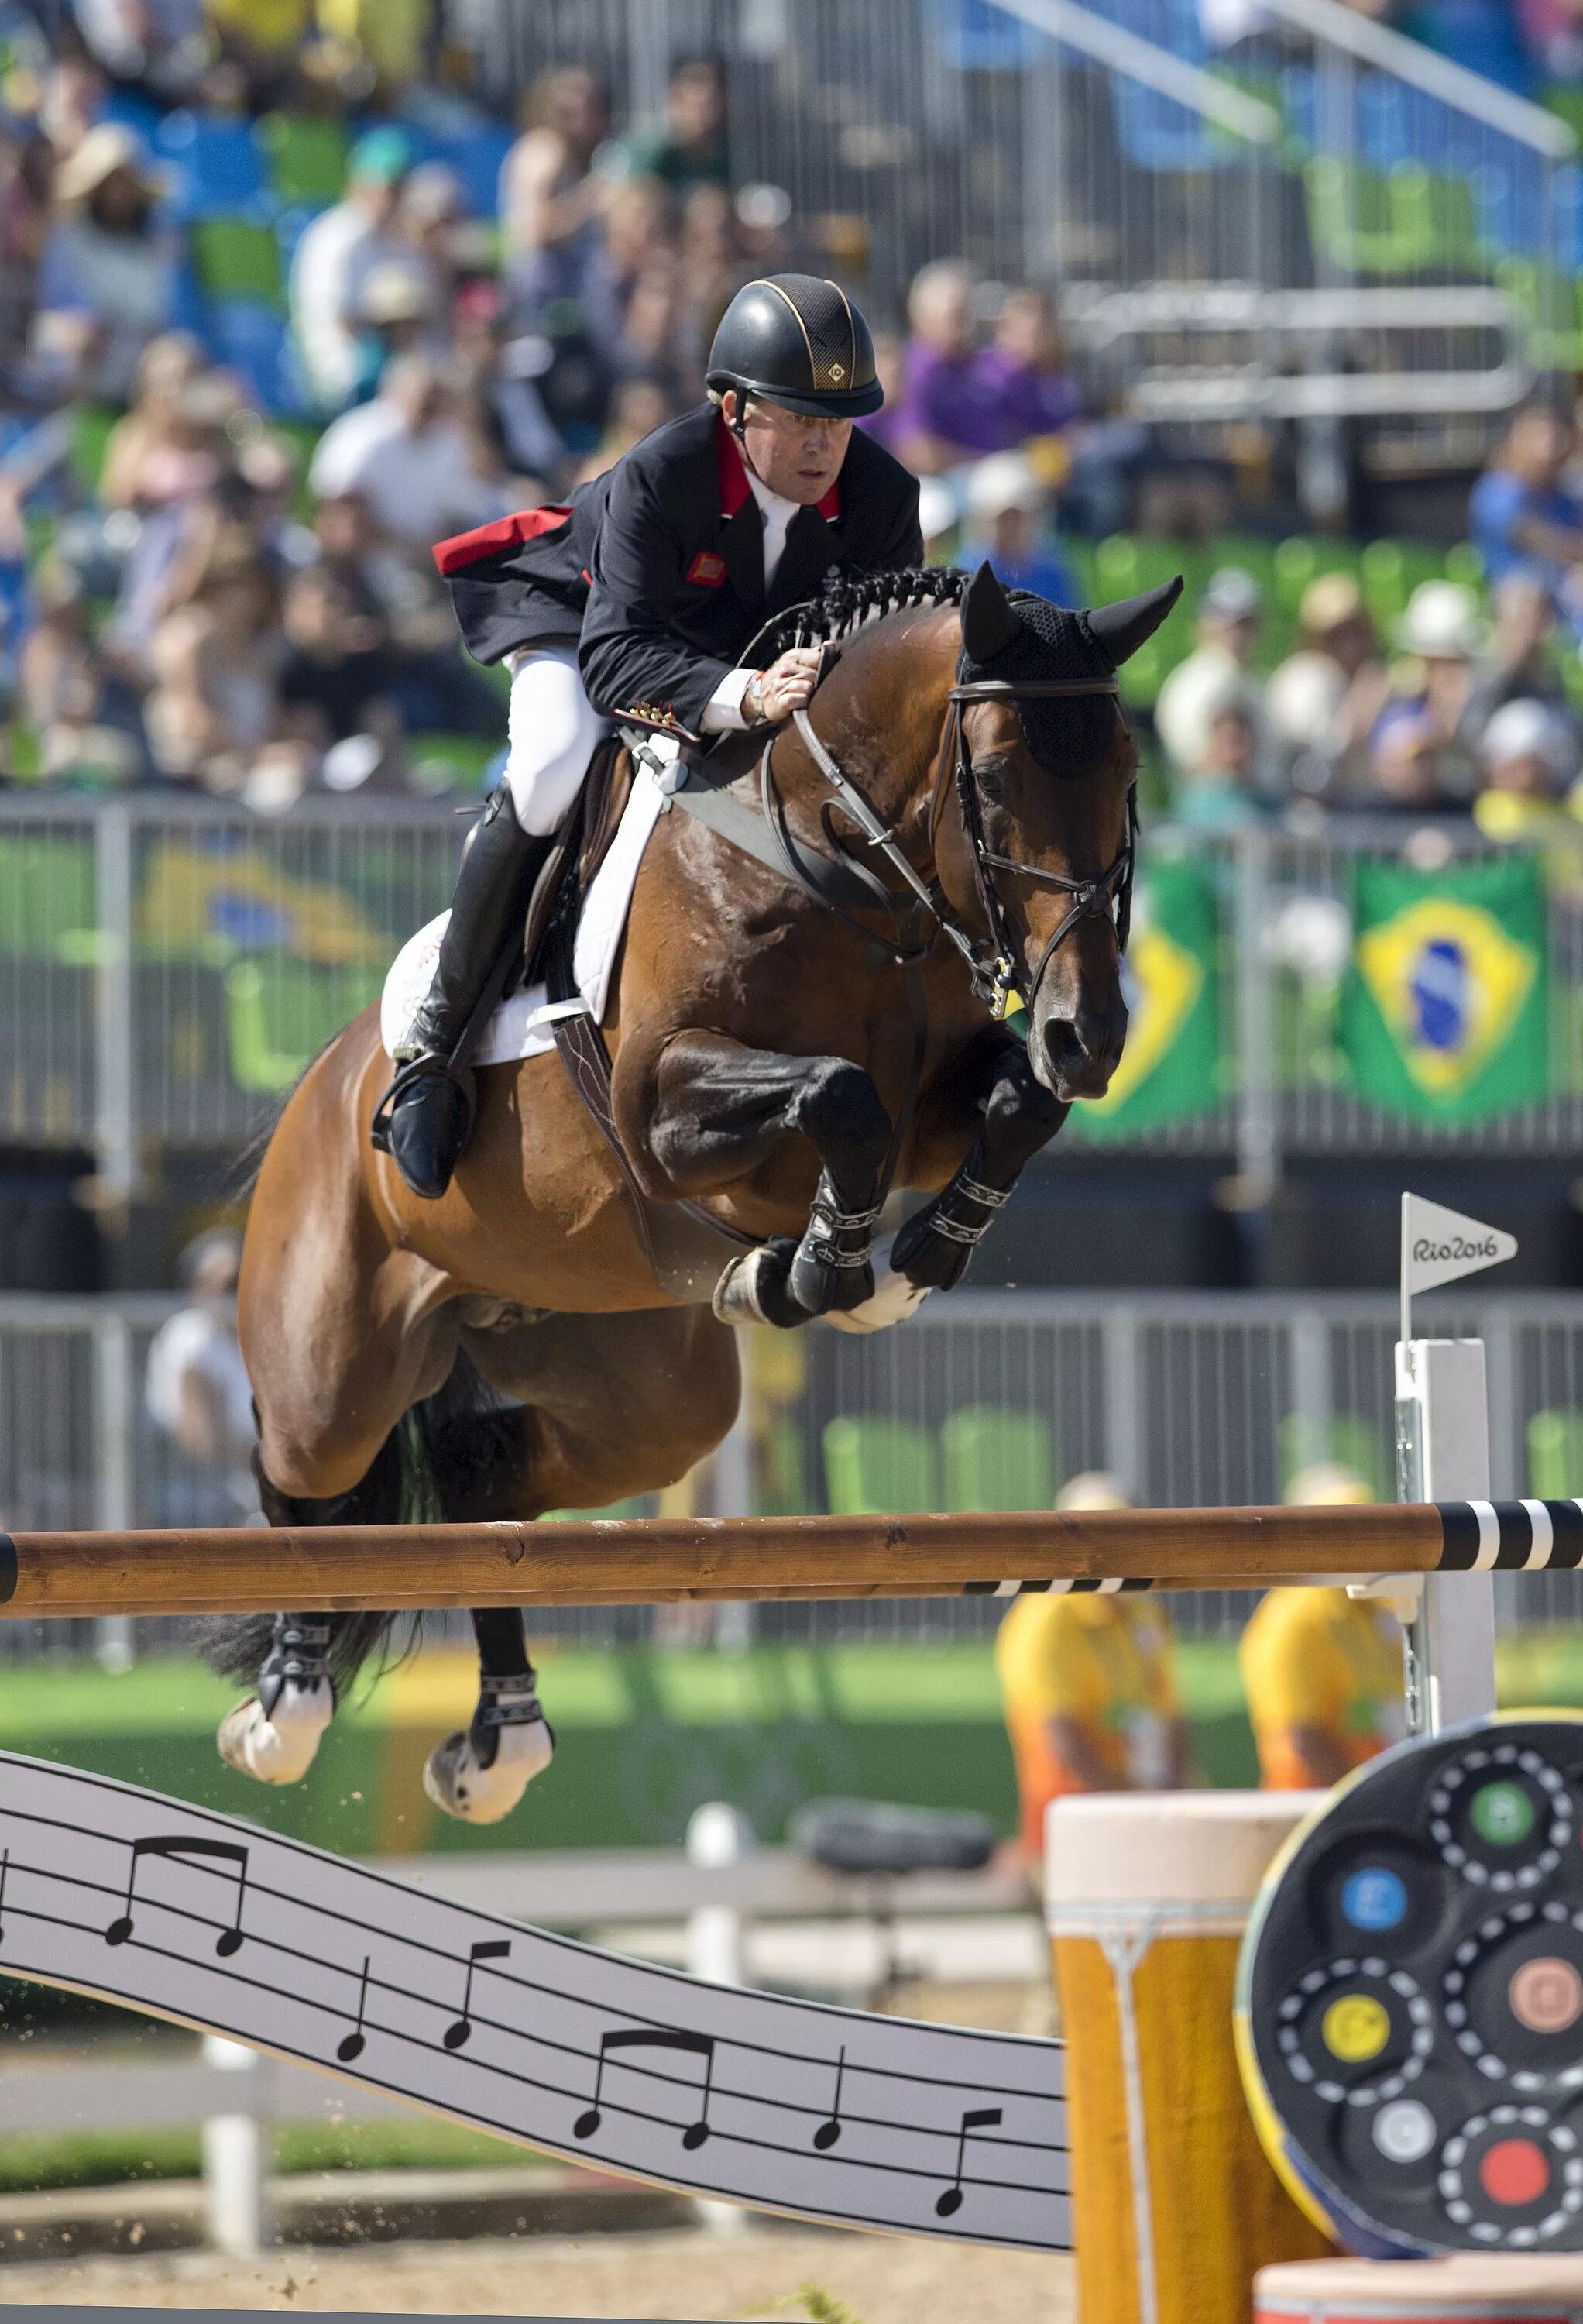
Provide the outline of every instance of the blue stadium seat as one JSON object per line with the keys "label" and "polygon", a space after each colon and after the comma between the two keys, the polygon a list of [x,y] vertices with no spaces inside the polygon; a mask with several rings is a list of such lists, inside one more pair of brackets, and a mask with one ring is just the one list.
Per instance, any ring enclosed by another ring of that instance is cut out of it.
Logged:
{"label": "blue stadium seat", "polygon": [[1237,149],[1229,138],[1212,138],[1199,115],[1155,90],[1118,76],[1111,76],[1111,88],[1118,143],[1128,161],[1147,171],[1201,171],[1225,164]]}
{"label": "blue stadium seat", "polygon": [[995,5],[995,0],[929,0],[928,14],[933,22],[935,45],[943,62],[953,70],[1019,69],[1035,61],[1046,38],[1028,24]]}
{"label": "blue stadium seat", "polygon": [[289,412],[298,408],[285,325],[281,315],[268,304],[244,299],[221,299],[209,304],[204,335],[216,363],[241,375],[261,410],[270,413]]}
{"label": "blue stadium seat", "polygon": [[175,181],[172,189],[177,215],[187,219],[218,213],[243,213],[263,202],[267,191],[261,157],[249,124],[231,118],[179,111],[163,117],[154,134],[154,149]]}
{"label": "blue stadium seat", "polygon": [[1534,67],[1523,45],[1514,0],[1417,0],[1412,28],[1416,37],[1481,77],[1528,95],[1534,82]]}
{"label": "blue stadium seat", "polygon": [[1386,171],[1400,161],[1416,161],[1441,175],[1470,171],[1518,151],[1505,138],[1426,92],[1377,74],[1364,78],[1358,88],[1358,123],[1364,159],[1376,169]]}
{"label": "blue stadium seat", "polygon": [[503,163],[516,139],[513,130],[493,122],[481,121],[461,132],[436,132],[403,123],[418,161],[440,161],[451,168],[464,184],[469,216],[493,219],[499,212],[499,182]]}
{"label": "blue stadium seat", "polygon": [[1543,257],[1565,272],[1583,272],[1583,173],[1576,164],[1560,165],[1551,176],[1548,204],[1544,174],[1536,156],[1523,156],[1516,167],[1491,166],[1474,172],[1471,179],[1481,238],[1495,256]]}

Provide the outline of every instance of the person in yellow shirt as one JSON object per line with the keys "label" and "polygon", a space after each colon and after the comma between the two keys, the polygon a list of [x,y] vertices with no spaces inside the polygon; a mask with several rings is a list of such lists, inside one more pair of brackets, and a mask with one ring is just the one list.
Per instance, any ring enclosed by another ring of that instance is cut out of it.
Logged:
{"label": "person in yellow shirt", "polygon": [[[1380,1600],[1351,1598],[1345,1590],[1296,1586],[1268,1591],[1243,1631],[1238,1659],[1265,1789],[1326,1788],[1401,1738],[1404,1730],[1402,1630],[1395,1615]],[[1366,1505],[1374,1497],[1361,1476],[1341,1468],[1321,1463],[1294,1477],[1284,1498],[1290,1506]]]}
{"label": "person in yellow shirt", "polygon": [[[1017,1779],[1022,1843],[1031,1861],[1043,1858],[1045,1811],[1054,1798],[1072,1793],[1175,1788],[1187,1781],[1188,1743],[1175,1679],[1175,1635],[1165,1610],[1144,1593],[1030,1593],[1015,1600],[996,1636],[996,1665]],[[1116,1479],[1090,1471],[1069,1481],[1055,1504],[1062,1509],[1118,1508],[1131,1505]]]}

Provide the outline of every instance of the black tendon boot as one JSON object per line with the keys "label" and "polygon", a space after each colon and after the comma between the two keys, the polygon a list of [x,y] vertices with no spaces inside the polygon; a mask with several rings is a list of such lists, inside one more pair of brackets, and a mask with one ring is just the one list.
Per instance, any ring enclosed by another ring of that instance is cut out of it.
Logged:
{"label": "black tendon boot", "polygon": [[460,871],[431,988],[396,1055],[400,1069],[375,1114],[373,1143],[390,1154],[409,1189],[425,1200],[443,1197],[472,1131],[476,1093],[466,1060],[482,1029],[483,1002],[514,940],[520,945],[534,884],[555,842],[522,832],[503,785],[492,798]]}

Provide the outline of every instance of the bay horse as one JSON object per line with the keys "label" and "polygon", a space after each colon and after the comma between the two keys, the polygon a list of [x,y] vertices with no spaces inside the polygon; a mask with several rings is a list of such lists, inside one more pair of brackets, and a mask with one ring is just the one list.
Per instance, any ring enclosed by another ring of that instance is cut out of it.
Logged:
{"label": "bay horse", "polygon": [[[556,1508],[596,1508],[676,1481],[725,1437],[739,1404],[734,1323],[881,1324],[956,1281],[1026,1164],[1059,1130],[1073,1100],[1102,1095],[1119,1060],[1127,1020],[1119,976],[1134,857],[1136,752],[1114,672],[1165,617],[1182,585],[1083,613],[1004,590],[989,569],[871,576],[779,620],[763,656],[815,639],[832,649],[808,714],[754,742],[741,770],[658,816],[642,860],[602,1032],[610,1063],[605,1130],[584,1099],[588,1075],[553,1054],[479,1071],[476,1133],[443,1200],[413,1198],[368,1133],[390,1066],[372,1008],[331,1040],[290,1095],[262,1159],[244,1240],[238,1325],[260,1425],[257,1465],[265,1514],[276,1525],[531,1518]],[[211,1623],[209,1659],[258,1689],[221,1728],[222,1755],[263,1781],[296,1781],[387,1618],[311,1613]],[[552,1751],[516,1609],[478,1611],[479,1711],[430,1757],[425,1785],[448,1813],[486,1821],[506,1813]],[[930,1195],[898,1233],[876,1286],[874,1222],[889,1188]],[[664,1263],[665,1231],[685,1225],[692,1270]],[[1023,1038],[1003,1021],[1014,985],[1026,1001]]]}

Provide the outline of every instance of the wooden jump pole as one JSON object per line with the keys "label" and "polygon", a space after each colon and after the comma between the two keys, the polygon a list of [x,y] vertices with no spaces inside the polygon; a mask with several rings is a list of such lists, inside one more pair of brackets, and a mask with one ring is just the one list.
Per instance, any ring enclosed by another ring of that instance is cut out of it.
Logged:
{"label": "wooden jump pole", "polygon": [[1465,1502],[1337,1508],[1234,1508],[331,1527],[0,1534],[0,1617],[34,1618],[325,1609],[336,1611],[661,1602],[675,1599],[866,1598],[1015,1592],[1018,1587],[1196,1589],[1261,1585],[1316,1576],[1583,1565],[1583,1504]]}

